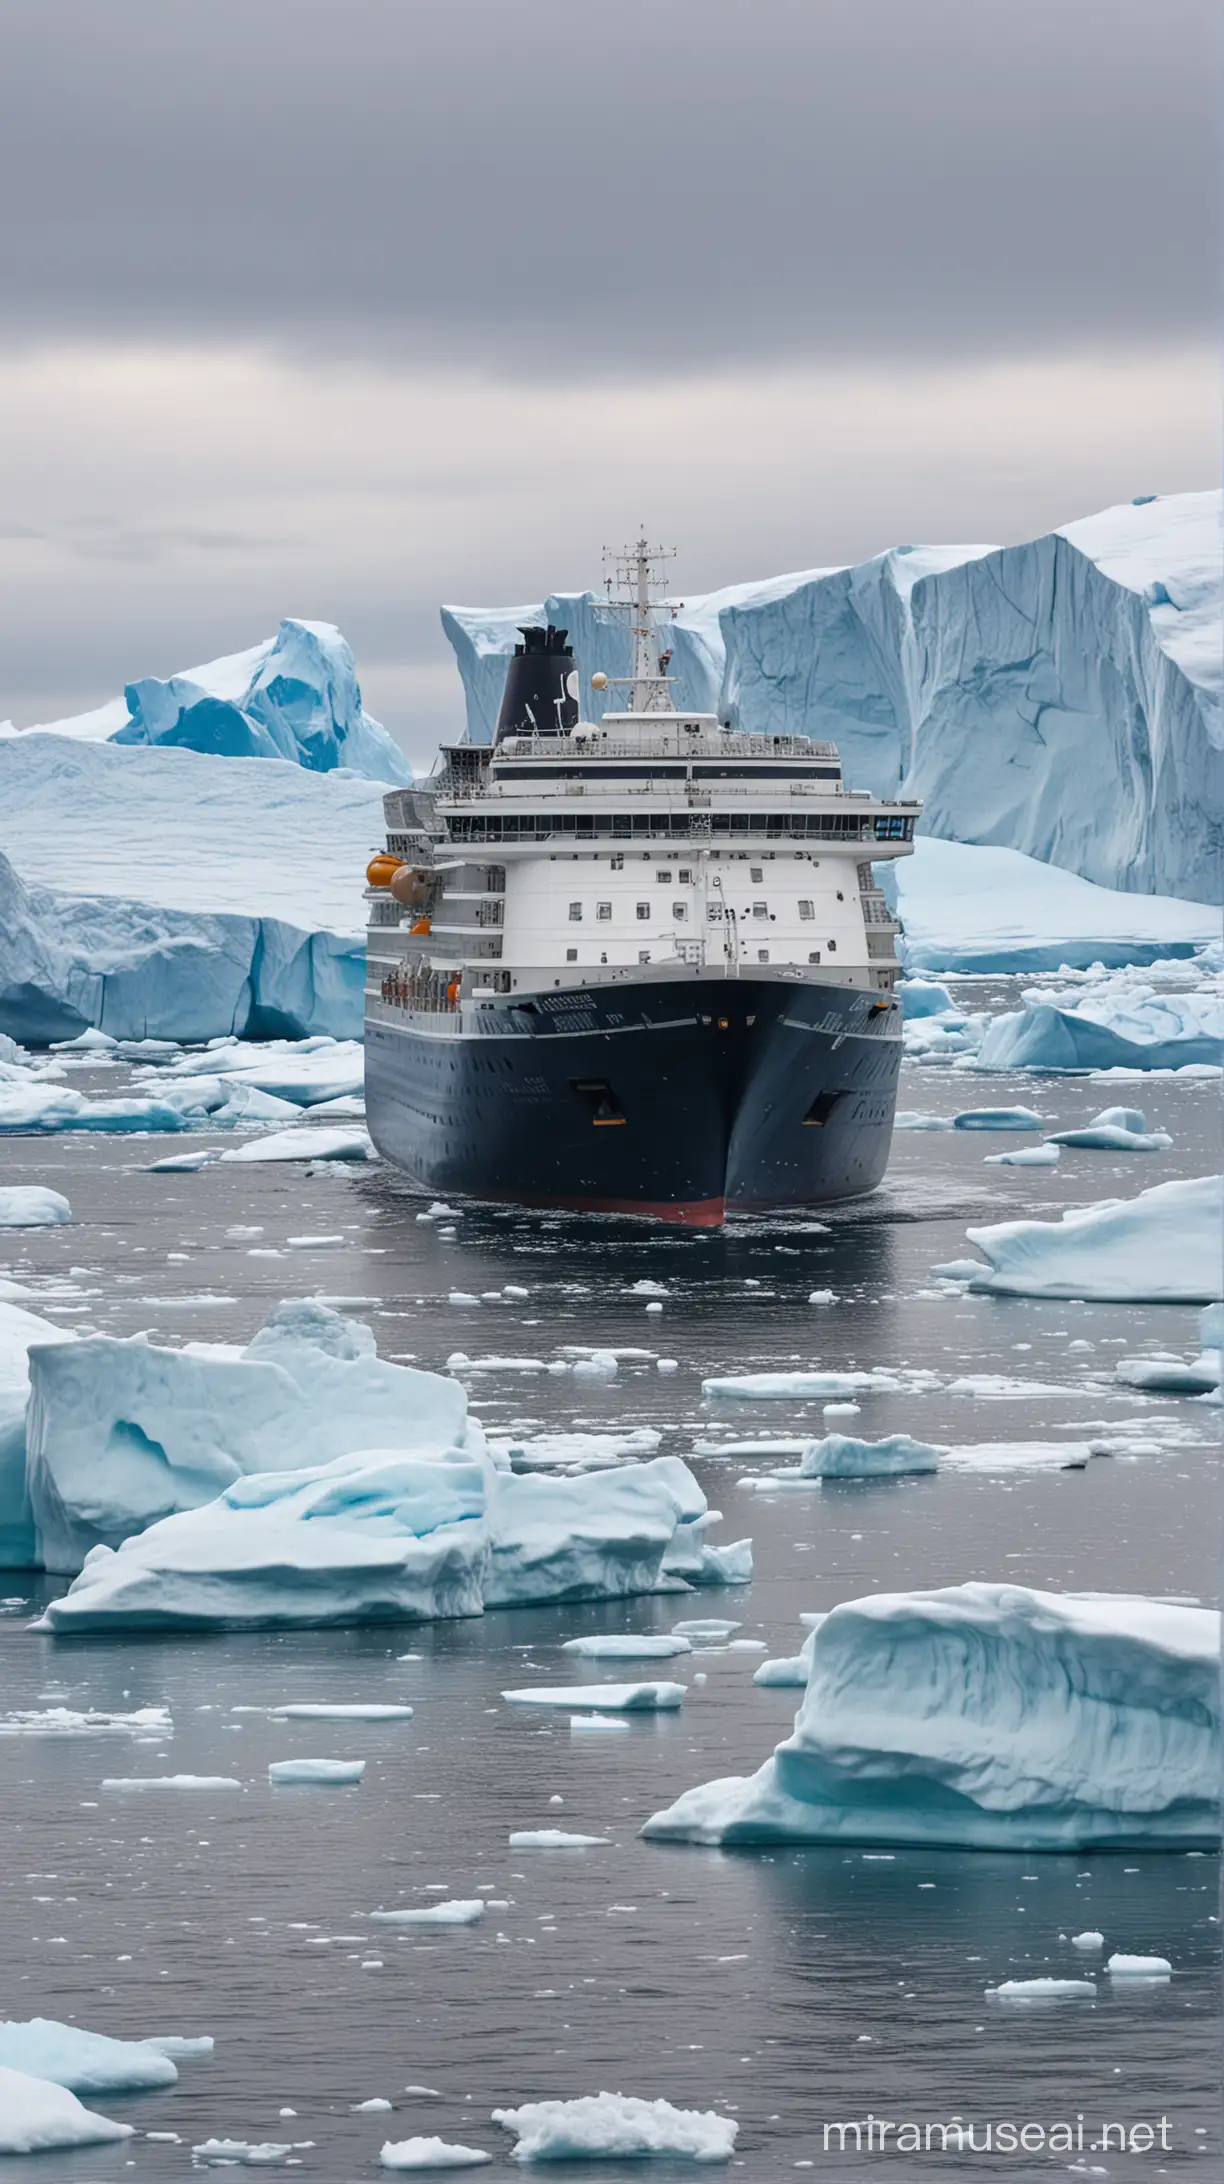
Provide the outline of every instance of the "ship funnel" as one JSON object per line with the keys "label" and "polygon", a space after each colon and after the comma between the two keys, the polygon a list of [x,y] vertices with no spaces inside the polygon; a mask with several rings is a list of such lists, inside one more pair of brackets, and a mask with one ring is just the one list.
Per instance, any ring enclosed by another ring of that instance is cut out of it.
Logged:
{"label": "ship funnel", "polygon": [[521,640],[510,660],[494,741],[499,743],[508,737],[564,734],[576,726],[579,720],[578,681],[572,648],[567,643],[567,630],[548,625],[522,627]]}

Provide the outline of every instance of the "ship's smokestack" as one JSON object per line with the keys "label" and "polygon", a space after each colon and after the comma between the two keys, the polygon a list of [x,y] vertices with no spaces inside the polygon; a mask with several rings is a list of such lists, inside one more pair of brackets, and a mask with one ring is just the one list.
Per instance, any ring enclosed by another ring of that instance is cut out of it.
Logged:
{"label": "ship's smokestack", "polygon": [[579,719],[578,682],[572,647],[567,644],[567,630],[550,625],[522,627],[521,638],[510,661],[494,740],[496,744],[509,737],[564,734],[577,725]]}

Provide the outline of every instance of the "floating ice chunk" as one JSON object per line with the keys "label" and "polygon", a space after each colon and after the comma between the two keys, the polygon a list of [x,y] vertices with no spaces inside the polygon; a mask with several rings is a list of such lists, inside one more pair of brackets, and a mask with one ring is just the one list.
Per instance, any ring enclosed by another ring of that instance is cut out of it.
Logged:
{"label": "floating ice chunk", "polygon": [[805,1688],[809,1678],[815,1633],[814,1629],[809,1632],[797,1656],[772,1658],[760,1664],[754,1675],[754,1684],[761,1687]]}
{"label": "floating ice chunk", "polygon": [[[1219,1065],[1224,1058],[1224,1002],[1214,993],[1154,993],[1150,986],[1137,987],[1125,972],[1087,994],[1027,994],[1023,1010],[999,1015],[986,1026],[974,1066],[986,1070],[1175,1070],[1189,1065]],[[1077,1142],[1098,1145],[1103,1139],[1086,1136]],[[1128,1149],[1159,1149],[1131,1145]]]}
{"label": "floating ice chunk", "polygon": [[674,1632],[670,1634],[594,1634],[573,1639],[563,1644],[561,1651],[591,1658],[632,1659],[664,1658],[689,1653],[692,1647],[687,1637]]}
{"label": "floating ice chunk", "polygon": [[579,1356],[575,1359],[571,1368],[575,1375],[609,1378],[618,1372],[618,1357],[615,1351],[598,1349],[585,1356]]}
{"label": "floating ice chunk", "polygon": [[1164,1131],[1149,1132],[1143,1111],[1114,1106],[1102,1111],[1086,1125],[1049,1134],[1047,1142],[1053,1145],[1092,1149],[1146,1152],[1165,1150],[1172,1145],[1173,1139]]}
{"label": "floating ice chunk", "polygon": [[1206,1394],[1219,1386],[1221,1375],[1219,1351],[1211,1351],[1190,1362],[1170,1357],[1119,1359],[1115,1367],[1115,1379],[1121,1384],[1153,1393],[1196,1395]]}
{"label": "floating ice chunk", "polygon": [[904,1016],[907,1021],[956,1012],[954,1002],[946,987],[936,982],[915,978],[906,978],[898,983],[897,992],[902,1000]]}
{"label": "floating ice chunk", "polygon": [[836,1433],[808,1444],[803,1452],[798,1469],[798,1476],[816,1478],[859,1478],[930,1472],[938,1470],[940,1451],[936,1446],[919,1441],[906,1434],[896,1434],[877,1441],[867,1441]]}
{"label": "floating ice chunk", "polygon": [[448,1295],[448,1303],[452,1306],[478,1306],[481,1300],[474,1294],[458,1290],[452,1290]]}
{"label": "floating ice chunk", "polygon": [[26,2154],[121,2141],[134,2135],[133,2125],[113,2121],[83,2106],[74,2093],[45,2079],[0,2064],[0,2154]]}
{"label": "floating ice chunk", "polygon": [[333,1786],[353,1784],[361,1782],[366,1766],[366,1760],[300,1759],[283,1760],[270,1763],[268,1770],[269,1780],[274,1786],[302,1784]]}
{"label": "floating ice chunk", "polygon": [[1158,1955],[1141,1955],[1116,1952],[1106,1961],[1105,1969],[1112,1979],[1121,1980],[1166,1981],[1172,1976],[1172,1965],[1169,1959]]}
{"label": "floating ice chunk", "polygon": [[103,1778],[101,1785],[103,1789],[130,1791],[192,1790],[197,1791],[240,1790],[242,1785],[238,1778],[180,1773],[172,1775],[118,1778]]}
{"label": "floating ice chunk", "polygon": [[736,1586],[750,1583],[753,1575],[753,1544],[750,1537],[718,1546],[706,1542],[702,1544],[699,1561],[696,1567],[668,1562],[667,1568],[680,1570],[690,1584],[699,1585]]}
{"label": "floating ice chunk", "polygon": [[299,1125],[258,1140],[227,1148],[220,1156],[221,1162],[244,1162],[248,1163],[317,1160],[335,1160],[365,1162],[376,1160],[377,1156],[368,1132],[363,1129],[321,1128]]}
{"label": "floating ice chunk", "polygon": [[937,1132],[950,1131],[954,1126],[952,1119],[925,1112],[904,1110],[897,1113],[894,1119],[894,1129],[898,1131],[919,1132]]}
{"label": "floating ice chunk", "polygon": [[719,1400],[792,1400],[851,1397],[857,1393],[879,1389],[899,1392],[900,1385],[893,1375],[869,1372],[798,1371],[749,1374],[702,1380],[703,1397]]}
{"label": "floating ice chunk", "polygon": [[1024,1107],[994,1107],[962,1111],[953,1118],[953,1129],[964,1131],[1021,1131],[1042,1130],[1044,1120],[1032,1110]]}
{"label": "floating ice chunk", "polygon": [[579,2098],[546,2100],[493,2111],[493,2120],[517,2136],[512,2156],[518,2162],[640,2158],[652,2156],[684,2158],[700,2162],[722,2162],[731,2159],[739,2123],[716,2113],[679,2108],[663,2099],[652,2100],[603,2092]]}
{"label": "floating ice chunk", "polygon": [[487,1908],[484,1899],[449,1899],[431,1904],[370,1912],[368,1916],[373,1922],[399,1926],[436,1925],[469,1925],[475,1923],[484,1916]]}
{"label": "floating ice chunk", "polygon": [[509,1836],[508,1842],[510,1849],[566,1849],[604,1846],[611,1842],[611,1838],[571,1832],[555,1829],[514,1832]]}
{"label": "floating ice chunk", "polygon": [[1094,1981],[1069,1978],[1037,1977],[1031,1979],[1006,1981],[985,1991],[994,1999],[1015,2003],[1042,2002],[1081,1998],[1095,1999],[1097,1991]]}
{"label": "floating ice chunk", "polygon": [[73,1038],[51,1042],[52,1051],[58,1053],[111,1053],[119,1043],[98,1028],[90,1027]]}
{"label": "floating ice chunk", "polygon": [[834,1607],[815,1631],[807,1686],[791,1734],[754,1777],[708,1782],[645,1823],[647,1837],[714,1843],[832,1841],[1050,1850],[1157,1842],[1166,1847],[1214,1847],[1218,1838],[1219,1618],[1211,1611],[1125,1596],[1061,1595],[1010,1585],[973,1583],[936,1590],[873,1596]]}
{"label": "floating ice chunk", "polygon": [[436,2136],[414,2136],[398,2142],[385,2141],[379,2156],[380,2165],[386,2169],[399,2172],[465,2168],[492,2163],[491,2153],[454,2142],[448,2142]]}
{"label": "floating ice chunk", "polygon": [[672,1626],[673,1635],[694,1639],[701,1643],[724,1640],[741,1627],[740,1621],[717,1618],[693,1618],[679,1621]]}
{"label": "floating ice chunk", "polygon": [[351,2112],[359,2114],[389,2112],[392,2108],[392,2102],[388,2099],[380,2097],[374,2097],[361,2102],[351,2104]]}
{"label": "floating ice chunk", "polygon": [[589,1715],[575,1715],[570,1717],[570,1730],[579,1732],[602,1731],[628,1732],[628,1723],[613,1716]]}
{"label": "floating ice chunk", "polygon": [[212,1164],[219,1156],[215,1149],[199,1149],[175,1154],[147,1164],[145,1172],[154,1173],[195,1173]]}
{"label": "floating ice chunk", "polygon": [[1060,1159],[1059,1143],[1051,1141],[1041,1145],[1019,1148],[991,1156],[986,1156],[985,1164],[1030,1167],[1051,1167],[1058,1164]]}
{"label": "floating ice chunk", "polygon": [[215,2042],[212,2036],[155,2035],[146,2037],[142,2044],[174,2060],[201,2060],[212,2056],[215,2048]]}
{"label": "floating ice chunk", "polygon": [[647,1302],[645,1308],[646,1312],[651,1315],[660,1315],[663,1311],[663,1304],[658,1301]]}
{"label": "floating ice chunk", "polygon": [[1221,1289],[1220,1240],[1224,1187],[1218,1175],[1156,1185],[1128,1201],[1112,1199],[1067,1211],[1059,1222],[1015,1221],[965,1231],[989,1263],[972,1279],[971,1288],[994,1293],[1109,1301],[1206,1302],[1217,1297]]}
{"label": "floating ice chunk", "polygon": [[1097,1930],[1085,1930],[1071,1937],[1072,1946],[1087,1952],[1097,1951],[1104,1946],[1104,1934]]}
{"label": "floating ice chunk", "polygon": [[628,1294],[648,1297],[663,1298],[671,1295],[667,1284],[648,1278],[643,1278],[629,1285]]}
{"label": "floating ice chunk", "polygon": [[270,1709],[275,1716],[283,1719],[365,1721],[381,1722],[411,1718],[414,1712],[411,1705],[394,1702],[290,1702]]}
{"label": "floating ice chunk", "polygon": [[15,1185],[0,1188],[0,1228],[19,1228],[54,1225],[70,1222],[73,1218],[69,1201],[59,1193],[45,1186]]}
{"label": "floating ice chunk", "polygon": [[269,2142],[256,2142],[227,2138],[213,2138],[192,2146],[193,2163],[208,2165],[231,2166],[235,2165],[268,2166],[282,2162],[293,2150],[291,2143]]}
{"label": "floating ice chunk", "polygon": [[586,1707],[616,1711],[648,1711],[677,1709],[682,1705],[686,1687],[676,1682],[660,1681],[600,1685],[520,1688],[501,1692],[503,1699],[515,1703],[563,1707]]}
{"label": "floating ice chunk", "polygon": [[173,2060],[147,2043],[115,2038],[48,2019],[36,2018],[28,2021],[0,2021],[0,2066],[66,2087],[75,2093],[92,2096],[159,2088],[175,2084],[178,2074]]}

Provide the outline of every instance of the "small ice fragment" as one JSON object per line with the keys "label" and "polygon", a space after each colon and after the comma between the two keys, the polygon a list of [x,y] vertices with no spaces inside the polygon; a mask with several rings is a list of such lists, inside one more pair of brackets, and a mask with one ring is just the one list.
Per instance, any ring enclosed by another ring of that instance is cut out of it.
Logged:
{"label": "small ice fragment", "polygon": [[623,1720],[611,1716],[589,1715],[574,1715],[569,1718],[571,1731],[586,1732],[590,1731],[615,1732],[628,1732],[629,1724]]}
{"label": "small ice fragment", "polygon": [[448,1303],[452,1306],[458,1306],[462,1307],[479,1305],[480,1300],[475,1294],[453,1289],[448,1295]]}
{"label": "small ice fragment", "polygon": [[239,1779],[221,1776],[208,1776],[183,1773],[156,1777],[103,1778],[101,1785],[102,1789],[133,1790],[153,1790],[174,1789],[197,1790],[239,1790],[242,1786]]}
{"label": "small ice fragment", "polygon": [[691,1645],[687,1638],[674,1632],[670,1634],[594,1634],[573,1639],[563,1644],[561,1651],[590,1658],[631,1659],[665,1658],[690,1653]]}
{"label": "small ice fragment", "polygon": [[502,1698],[513,1703],[552,1706],[578,1706],[619,1711],[673,1710],[682,1706],[685,1687],[676,1682],[661,1681],[603,1685],[521,1688],[502,1692]]}
{"label": "small ice fragment", "polygon": [[391,2110],[392,2104],[390,2100],[382,2097],[374,2097],[358,2103],[351,2104],[351,2113],[362,2113],[385,2112]]}
{"label": "small ice fragment", "polygon": [[508,1839],[509,1847],[513,1849],[572,1849],[602,1846],[610,1843],[611,1838],[564,1831],[557,1829],[512,1832]]}
{"label": "small ice fragment", "polygon": [[273,1785],[309,1784],[329,1786],[357,1783],[363,1778],[366,1760],[341,1760],[300,1758],[271,1762],[268,1769],[269,1779]]}
{"label": "small ice fragment", "polygon": [[401,2141],[384,2143],[379,2156],[380,2165],[386,2169],[399,2172],[462,2168],[490,2164],[493,2157],[487,2152],[469,2147],[457,2142],[448,2142],[437,2136],[417,2136]]}
{"label": "small ice fragment", "polygon": [[1097,1951],[1104,1945],[1104,1934],[1097,1930],[1085,1930],[1071,1937],[1072,1947],[1086,1951]]}
{"label": "small ice fragment", "polygon": [[411,1718],[414,1709],[406,1704],[375,1702],[341,1703],[317,1702],[293,1702],[273,1707],[269,1710],[275,1718],[317,1720],[329,1719],[383,1721]]}
{"label": "small ice fragment", "polygon": [[679,1367],[677,1360],[669,1358],[657,1358],[655,1368],[658,1373],[668,1374],[678,1371]]}
{"label": "small ice fragment", "polygon": [[155,2035],[144,2037],[140,2044],[152,2048],[175,2061],[203,2059],[214,2054],[215,2041],[212,2036]]}
{"label": "small ice fragment", "polygon": [[1105,1969],[1112,1979],[1167,1980],[1172,1974],[1172,1963],[1165,1957],[1153,1955],[1139,1955],[1116,1952],[1107,1960]]}
{"label": "small ice fragment", "polygon": [[836,1293],[829,1288],[815,1290],[809,1293],[808,1300],[809,1305],[821,1305],[833,1303],[837,1301]]}
{"label": "small ice fragment", "polygon": [[1026,1980],[1009,1980],[985,1991],[993,1997],[1007,2001],[1039,2001],[1081,1998],[1095,1998],[1097,1990],[1094,1982],[1090,1980],[1066,1979],[1040,1977]]}
{"label": "small ice fragment", "polygon": [[648,1315],[661,1315],[663,1311],[663,1306],[661,1302],[655,1301],[651,1301],[645,1306],[645,1310]]}
{"label": "small ice fragment", "polygon": [[191,2147],[193,2162],[224,2166],[245,2165],[260,2166],[278,2164],[293,2151],[291,2143],[261,2142],[214,2138]]}
{"label": "small ice fragment", "polygon": [[450,1899],[438,1903],[369,1913],[370,1919],[375,1922],[392,1925],[465,1925],[474,1923],[484,1916],[486,1905],[483,1899]]}

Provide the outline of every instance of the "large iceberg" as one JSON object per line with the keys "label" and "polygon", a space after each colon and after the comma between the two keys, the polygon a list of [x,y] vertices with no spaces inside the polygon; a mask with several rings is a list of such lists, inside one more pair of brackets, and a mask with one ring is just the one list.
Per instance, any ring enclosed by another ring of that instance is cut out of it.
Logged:
{"label": "large iceberg", "polygon": [[52,1571],[72,1574],[99,1543],[110,1547],[174,1512],[197,1509],[249,1474],[301,1472],[363,1448],[430,1456],[441,1450],[482,1451],[483,1438],[457,1381],[378,1359],[371,1330],[317,1303],[283,1303],[237,1358],[159,1347],[140,1337],[125,1340],[97,1334],[66,1345],[53,1334],[32,1340],[27,1438],[29,1491],[41,1562]]}
{"label": "large iceberg", "polygon": [[[1104,511],[1020,546],[903,546],[851,568],[819,569],[709,595],[679,608],[670,634],[679,703],[716,711],[742,731],[829,735],[840,744],[850,784],[887,796],[902,790],[924,799],[926,832],[953,840],[1010,847],[1111,888],[1205,902],[1216,898],[1224,803],[1224,738],[1220,726],[1220,493],[1215,491],[1148,498]],[[628,638],[596,594],[557,594],[531,610],[443,610],[465,684],[471,737],[488,741],[519,621],[546,616],[571,630],[580,674],[626,675]]]}
{"label": "large iceberg", "polygon": [[1122,974],[1094,989],[1025,992],[1022,1010],[1001,1013],[985,1026],[973,1066],[985,1070],[1037,1069],[1045,1071],[1125,1069],[1151,1070],[1224,1065],[1224,995],[1210,987],[1197,992],[1162,992]]}
{"label": "large iceberg", "polygon": [[840,1604],[823,1619],[810,1640],[808,1679],[792,1731],[754,1776],[726,1778],[689,1791],[644,1825],[647,1837],[703,1843],[852,1842],[1057,1851],[1141,1846],[1214,1849],[1218,1844],[1220,1767],[1219,1614],[1126,1595],[1060,1595],[1013,1585],[975,1582],[936,1590],[877,1595]]}
{"label": "large iceberg", "polygon": [[83,741],[184,748],[214,756],[287,760],[316,773],[344,769],[384,783],[409,784],[412,769],[387,731],[363,709],[353,655],[341,632],[331,623],[283,619],[274,637],[244,651],[162,678],[146,677],[126,684],[123,695],[86,714],[41,725],[42,731]]}
{"label": "large iceberg", "polygon": [[228,1034],[357,1037],[363,1024],[365,863],[383,835],[380,787],[347,774],[318,776],[295,767],[220,760],[184,750],[129,748],[29,734],[0,744],[0,1030],[38,1045],[70,1038],[92,1025],[118,1038],[208,1039]]}
{"label": "large iceberg", "polygon": [[1110,1199],[1067,1210],[1058,1221],[1020,1220],[966,1229],[966,1234],[988,1262],[968,1282],[974,1292],[1098,1301],[1208,1303],[1220,1298],[1224,1284],[1221,1243],[1224,1220],[1224,1177],[1210,1176],[1158,1184],[1129,1200]]}

